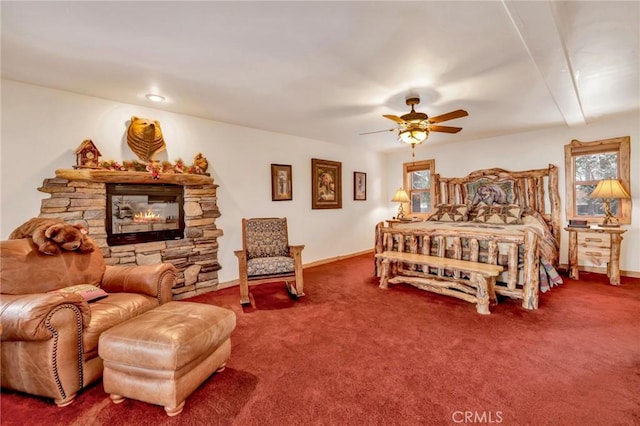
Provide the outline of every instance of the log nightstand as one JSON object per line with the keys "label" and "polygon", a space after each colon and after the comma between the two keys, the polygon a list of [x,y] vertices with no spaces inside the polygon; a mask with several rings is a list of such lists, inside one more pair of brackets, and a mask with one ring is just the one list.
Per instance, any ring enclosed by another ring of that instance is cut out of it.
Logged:
{"label": "log nightstand", "polygon": [[587,257],[595,263],[600,263],[607,260],[607,274],[611,285],[620,285],[620,268],[619,263],[622,234],[627,230],[619,227],[601,227],[596,226],[588,228],[570,227],[563,228],[569,232],[569,255],[568,264],[569,277],[573,279],[579,279],[578,262],[578,256]]}

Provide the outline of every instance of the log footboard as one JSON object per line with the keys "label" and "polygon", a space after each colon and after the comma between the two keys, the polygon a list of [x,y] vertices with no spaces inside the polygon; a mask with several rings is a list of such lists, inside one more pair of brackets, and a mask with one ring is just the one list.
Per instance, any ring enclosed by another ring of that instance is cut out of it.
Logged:
{"label": "log footboard", "polygon": [[[455,291],[456,296],[465,300],[466,296],[457,290],[451,290],[453,286],[449,282],[466,284],[470,281],[466,277],[474,271],[452,267],[452,262],[468,262],[464,265],[469,268],[471,264],[501,268],[499,272],[491,278],[497,294],[522,300],[522,308],[533,310],[538,308],[539,274],[538,238],[535,232],[527,229],[520,235],[504,235],[480,234],[472,232],[454,234],[441,230],[409,230],[396,227],[387,227],[380,223],[376,226],[375,261],[376,275],[382,279],[384,258],[381,254],[386,252],[407,255],[424,256],[441,260],[430,260],[431,264],[424,262],[402,260],[388,261],[387,282],[398,282],[401,278],[394,278],[399,275],[405,282],[417,286],[425,286],[427,281],[433,282],[429,286],[439,290],[430,290],[444,294]],[[509,247],[499,263],[499,244]],[[445,249],[445,239],[452,240],[452,249]],[[504,272],[503,277],[507,282],[497,282],[496,277]],[[520,245],[523,249],[521,265],[518,254]],[[522,285],[517,284],[521,273]],[[481,250],[481,245],[487,249]]]}

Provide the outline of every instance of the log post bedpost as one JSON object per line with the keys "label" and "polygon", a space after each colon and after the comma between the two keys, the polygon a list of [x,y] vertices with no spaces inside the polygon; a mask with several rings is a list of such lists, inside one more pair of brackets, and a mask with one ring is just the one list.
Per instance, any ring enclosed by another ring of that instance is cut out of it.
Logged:
{"label": "log post bedpost", "polygon": [[524,276],[524,281],[522,303],[522,308],[533,310],[538,308],[538,293],[540,276],[539,267],[539,256],[537,250],[537,235],[531,229],[525,229]]}

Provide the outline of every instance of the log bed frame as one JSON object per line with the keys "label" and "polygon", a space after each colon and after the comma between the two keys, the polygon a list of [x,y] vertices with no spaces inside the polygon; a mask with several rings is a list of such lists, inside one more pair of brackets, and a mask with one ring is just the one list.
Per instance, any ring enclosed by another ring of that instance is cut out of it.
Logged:
{"label": "log bed frame", "polygon": [[[453,235],[450,230],[426,228],[416,229],[404,229],[400,226],[386,226],[381,222],[376,225],[375,235],[376,275],[381,278],[383,256],[379,256],[382,252],[395,251],[432,256],[432,243],[438,243],[436,256],[457,259],[467,258],[471,262],[494,264],[503,264],[506,271],[506,283],[495,283],[495,293],[521,300],[524,309],[538,309],[539,267],[538,235],[532,230],[526,229],[522,234],[492,234],[490,230],[485,231],[471,230],[457,231]],[[435,205],[440,203],[453,204],[467,204],[467,184],[482,179],[492,181],[513,180],[516,191],[515,204],[534,209],[542,216],[559,245],[561,232],[560,202],[558,184],[558,168],[550,163],[549,168],[513,172],[497,168],[475,171],[462,178],[443,178],[436,174],[432,176],[435,189]],[[437,276],[442,280],[451,282],[452,292],[461,285],[469,286],[469,275],[460,270],[450,270],[411,263],[396,262],[386,266],[388,277],[393,277],[391,283],[404,282],[416,286],[417,282]],[[522,285],[518,285],[519,270],[518,265],[518,252],[521,245],[524,251]],[[508,246],[506,259],[499,259],[499,244]],[[452,242],[452,248],[447,251],[445,241],[448,237]],[[557,267],[558,256],[551,260]],[[436,291],[420,285],[425,290]],[[468,244],[463,248],[463,239]]]}

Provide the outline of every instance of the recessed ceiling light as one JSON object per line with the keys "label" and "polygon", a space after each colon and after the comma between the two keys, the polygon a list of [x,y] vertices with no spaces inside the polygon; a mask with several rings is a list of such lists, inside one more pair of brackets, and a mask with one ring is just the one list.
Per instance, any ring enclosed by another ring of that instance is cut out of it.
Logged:
{"label": "recessed ceiling light", "polygon": [[153,102],[162,102],[166,99],[163,96],[155,94],[148,94],[147,93],[146,98]]}

